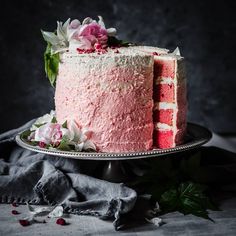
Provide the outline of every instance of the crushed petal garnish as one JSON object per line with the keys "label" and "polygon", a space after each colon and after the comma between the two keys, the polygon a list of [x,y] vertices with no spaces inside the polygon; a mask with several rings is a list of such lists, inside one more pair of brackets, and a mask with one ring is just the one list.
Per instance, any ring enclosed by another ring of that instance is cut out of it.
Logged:
{"label": "crushed petal garnish", "polygon": [[18,207],[18,204],[14,202],[11,204],[13,207]]}
{"label": "crushed petal garnish", "polygon": [[19,220],[19,223],[23,226],[29,226],[30,224],[31,223],[27,220]]}
{"label": "crushed petal garnish", "polygon": [[14,215],[16,215],[20,214],[17,210],[13,210],[10,212]]}
{"label": "crushed petal garnish", "polygon": [[92,53],[96,50],[92,49],[82,49],[78,48],[76,49],[79,54],[87,54]]}
{"label": "crushed petal garnish", "polygon": [[56,220],[56,224],[61,225],[66,225],[66,222],[63,218],[59,218]]}

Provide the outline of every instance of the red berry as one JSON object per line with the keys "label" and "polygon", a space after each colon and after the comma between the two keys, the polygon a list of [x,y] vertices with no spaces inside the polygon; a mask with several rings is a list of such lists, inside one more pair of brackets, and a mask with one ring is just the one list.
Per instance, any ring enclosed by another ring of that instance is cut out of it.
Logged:
{"label": "red berry", "polygon": [[22,226],[26,226],[30,225],[30,222],[27,220],[19,220],[19,222]]}
{"label": "red berry", "polygon": [[18,211],[14,210],[12,210],[12,214],[15,215],[20,214]]}
{"label": "red berry", "polygon": [[66,225],[66,221],[62,218],[58,218],[56,222],[56,224],[61,225]]}
{"label": "red berry", "polygon": [[18,207],[18,206],[14,201],[12,204],[13,207]]}

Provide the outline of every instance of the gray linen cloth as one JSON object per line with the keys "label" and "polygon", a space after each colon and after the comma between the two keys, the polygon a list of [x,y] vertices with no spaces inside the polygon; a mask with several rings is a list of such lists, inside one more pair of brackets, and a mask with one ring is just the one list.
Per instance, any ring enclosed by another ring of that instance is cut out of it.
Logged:
{"label": "gray linen cloth", "polygon": [[121,216],[132,210],[136,202],[137,194],[133,189],[127,187],[123,184],[112,183],[81,174],[81,167],[77,161],[59,157],[55,157],[30,151],[17,146],[15,142],[15,136],[20,132],[30,127],[35,120],[34,119],[21,127],[7,132],[0,135],[0,202],[5,203],[9,203],[14,201],[18,203],[44,204],[55,205],[59,204],[63,205],[65,212],[79,214],[97,216],[105,220],[113,220],[115,229],[119,229]]}

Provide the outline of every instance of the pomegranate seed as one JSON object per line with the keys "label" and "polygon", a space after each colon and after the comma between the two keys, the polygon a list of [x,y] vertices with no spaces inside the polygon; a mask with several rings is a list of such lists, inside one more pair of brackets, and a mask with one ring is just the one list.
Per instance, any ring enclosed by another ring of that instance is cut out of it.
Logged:
{"label": "pomegranate seed", "polygon": [[30,222],[27,220],[19,220],[19,222],[22,226],[26,226],[30,225]]}
{"label": "pomegranate seed", "polygon": [[58,218],[56,222],[56,224],[61,225],[66,225],[66,221],[62,218]]}
{"label": "pomegranate seed", "polygon": [[18,211],[14,210],[13,209],[11,213],[14,215],[20,214]]}

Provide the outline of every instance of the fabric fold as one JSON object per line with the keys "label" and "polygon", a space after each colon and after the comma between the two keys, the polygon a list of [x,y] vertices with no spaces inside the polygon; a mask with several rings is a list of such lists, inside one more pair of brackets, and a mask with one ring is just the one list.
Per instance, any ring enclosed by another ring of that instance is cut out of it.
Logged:
{"label": "fabric fold", "polygon": [[89,176],[80,173],[81,167],[78,161],[60,157],[50,156],[45,154],[37,153],[18,147],[15,142],[15,136],[20,132],[28,128],[33,124],[33,120],[17,129],[12,130],[0,135],[0,198],[2,203],[8,203],[12,202],[23,203],[55,205],[63,205],[65,212],[83,215],[90,215],[99,217],[104,220],[112,220],[114,225],[115,229],[119,229],[120,217],[132,210],[135,204],[137,197],[136,191],[122,184],[112,183]]}

